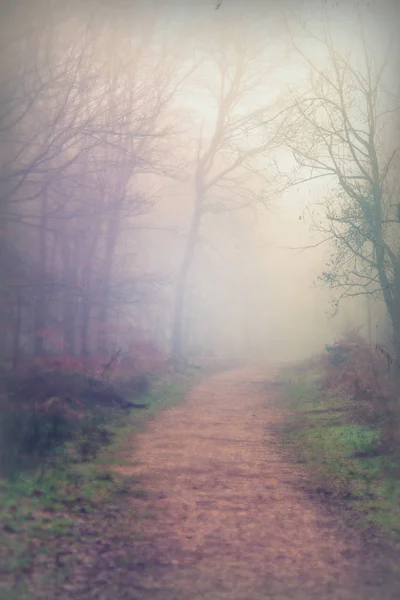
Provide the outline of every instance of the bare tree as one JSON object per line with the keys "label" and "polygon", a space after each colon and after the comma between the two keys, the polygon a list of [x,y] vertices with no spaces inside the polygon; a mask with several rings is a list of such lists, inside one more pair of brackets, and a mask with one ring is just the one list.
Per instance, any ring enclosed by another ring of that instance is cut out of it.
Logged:
{"label": "bare tree", "polygon": [[396,358],[400,363],[400,235],[399,208],[400,158],[399,131],[400,97],[389,94],[385,81],[390,55],[390,47],[386,59],[379,64],[374,60],[361,27],[362,64],[357,64],[351,55],[343,55],[328,33],[322,38],[312,37],[321,44],[321,53],[326,52],[329,66],[321,68],[298,47],[297,48],[309,67],[311,75],[311,88],[300,95],[295,95],[287,144],[292,151],[298,166],[297,173],[291,178],[290,185],[323,178],[327,183],[327,192],[314,209],[309,211],[314,228],[324,234],[324,240],[329,241],[334,250],[321,277],[323,284],[338,292],[335,303],[336,310],[342,298],[364,295],[376,296],[384,300],[393,328],[393,339]]}
{"label": "bare tree", "polygon": [[[194,172],[191,177],[194,197],[194,207],[181,266],[177,277],[172,336],[172,351],[178,365],[183,357],[183,328],[186,292],[189,276],[199,241],[201,228],[206,218],[255,205],[261,198],[261,189],[265,187],[265,173],[268,169],[268,160],[272,161],[272,152],[280,143],[280,118],[284,113],[282,98],[273,98],[268,102],[253,103],[257,93],[265,94],[265,84],[279,66],[282,56],[278,58],[263,45],[247,43],[243,31],[241,39],[222,35],[217,40],[216,47],[207,50],[205,65],[208,69],[207,78],[207,88],[216,105],[215,118],[211,126],[205,123],[199,127],[195,149]],[[267,140],[257,134],[261,122],[267,132]]]}
{"label": "bare tree", "polygon": [[[191,69],[183,72],[179,69],[180,57],[176,58],[156,34],[153,21],[122,40],[113,39],[114,51],[110,56],[107,35],[116,36],[106,28],[81,24],[77,31],[68,20],[57,22],[33,29],[28,52],[19,38],[11,38],[10,47],[19,49],[19,69],[14,75],[6,62],[1,74],[13,93],[7,93],[0,107],[0,152],[1,214],[6,243],[0,259],[13,255],[13,268],[0,290],[8,305],[14,296],[13,326],[15,353],[24,335],[31,352],[41,356],[46,350],[44,335],[58,333],[66,352],[87,354],[96,347],[94,329],[107,329],[109,313],[120,314],[124,307],[132,306],[142,294],[140,278],[134,268],[121,279],[119,248],[121,237],[136,217],[149,211],[153,200],[141,191],[136,179],[139,174],[162,171],[162,150],[166,140],[173,132],[173,121],[170,117],[169,106],[181,81]],[[108,346],[98,334],[97,347],[101,351],[107,352]],[[148,274],[144,274],[145,287],[150,285]]]}

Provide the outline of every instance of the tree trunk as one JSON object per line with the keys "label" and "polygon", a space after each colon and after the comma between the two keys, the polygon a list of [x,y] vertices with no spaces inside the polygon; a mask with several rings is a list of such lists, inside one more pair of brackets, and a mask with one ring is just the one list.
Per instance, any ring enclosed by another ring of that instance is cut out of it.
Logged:
{"label": "tree trunk", "polygon": [[43,356],[45,353],[45,346],[43,336],[43,331],[46,325],[46,290],[45,290],[47,271],[47,237],[46,232],[47,216],[47,193],[45,189],[42,197],[39,236],[39,263],[38,265],[40,274],[39,283],[37,290],[35,302],[34,317],[34,352],[35,356]]}
{"label": "tree trunk", "polygon": [[89,339],[91,304],[91,299],[90,292],[92,277],[92,252],[89,243],[80,248],[79,257],[79,261],[82,265],[80,276],[79,289],[80,287],[80,298],[78,324],[79,329],[78,333],[80,344],[80,355],[87,358],[90,354],[90,344]]}
{"label": "tree trunk", "polygon": [[190,229],[180,271],[177,279],[175,301],[172,332],[172,353],[175,369],[179,370],[179,365],[183,357],[183,324],[186,292],[188,277],[192,264],[199,236],[200,225],[203,212],[203,192],[199,185],[196,188],[196,200]]}
{"label": "tree trunk", "polygon": [[22,310],[21,295],[19,291],[17,293],[16,312],[16,316],[13,341],[13,368],[15,369],[18,364],[20,356],[20,340],[21,324]]}
{"label": "tree trunk", "polygon": [[392,366],[392,378],[396,381],[400,381],[400,322],[397,322],[394,327],[394,336],[393,334],[394,340],[394,363]]}
{"label": "tree trunk", "polygon": [[80,326],[81,348],[81,353],[80,351],[82,357],[87,357],[90,355],[89,332],[89,325],[91,308],[89,303],[86,298],[83,298],[81,302],[81,321]]}
{"label": "tree trunk", "polygon": [[120,217],[119,213],[115,216],[110,215],[108,218],[108,224],[105,243],[105,250],[103,270],[102,283],[101,303],[98,321],[99,330],[100,334],[98,340],[98,349],[101,354],[108,355],[109,351],[109,345],[106,339],[110,298],[110,289],[112,272],[112,268],[115,249],[117,243],[120,227]]}
{"label": "tree trunk", "polygon": [[393,369],[393,377],[396,381],[400,381],[400,259],[394,266],[394,282],[393,305],[393,312],[390,314],[393,327],[394,362]]}
{"label": "tree trunk", "polygon": [[67,354],[74,355],[75,349],[75,322],[74,299],[74,291],[72,288],[74,281],[72,277],[71,252],[68,239],[62,246],[64,278],[66,286],[64,291],[63,308],[63,329],[64,349]]}

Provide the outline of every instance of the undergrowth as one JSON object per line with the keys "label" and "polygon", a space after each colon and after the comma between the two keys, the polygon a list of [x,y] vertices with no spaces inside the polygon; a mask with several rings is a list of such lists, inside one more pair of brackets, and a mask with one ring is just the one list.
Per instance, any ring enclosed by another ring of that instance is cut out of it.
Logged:
{"label": "undergrowth", "polygon": [[[65,443],[54,452],[51,459],[0,481],[0,520],[3,529],[0,546],[0,597],[9,599],[42,598],[41,589],[46,597],[55,597],[57,586],[66,584],[75,563],[85,560],[82,542],[94,534],[105,543],[110,539],[119,544],[125,535],[132,542],[132,523],[138,516],[131,499],[145,500],[148,494],[141,486],[141,480],[123,475],[114,467],[133,463],[132,436],[143,428],[148,420],[159,410],[179,402],[188,386],[193,380],[193,374],[189,372],[183,376],[171,376],[156,383],[152,392],[141,400],[147,404],[147,410],[132,409],[109,420],[103,418],[88,425],[88,429]],[[60,553],[68,557],[67,561],[60,559]]]}
{"label": "undergrowth", "polygon": [[[400,541],[400,468],[397,450],[398,439],[389,439],[388,422],[392,422],[392,432],[398,431],[393,414],[394,399],[384,398],[372,390],[373,378],[369,375],[359,383],[350,376],[363,371],[364,367],[354,362],[344,369],[346,362],[351,362],[344,351],[338,361],[328,362],[325,356],[307,368],[285,373],[285,380],[280,397],[280,405],[288,409],[291,416],[287,418],[281,430],[281,440],[292,460],[308,469],[312,477],[314,493],[334,499],[345,507],[352,506],[361,526],[378,528],[391,539]],[[376,385],[384,389],[386,383],[382,376]],[[351,351],[354,357],[357,353],[354,345]],[[368,384],[363,387],[364,380]]]}

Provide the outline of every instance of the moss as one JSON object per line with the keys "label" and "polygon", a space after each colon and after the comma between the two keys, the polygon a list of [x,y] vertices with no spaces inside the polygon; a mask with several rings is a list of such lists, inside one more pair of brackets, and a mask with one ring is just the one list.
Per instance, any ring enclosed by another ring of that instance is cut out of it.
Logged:
{"label": "moss", "polygon": [[315,484],[328,493],[337,497],[341,503],[348,502],[358,513],[360,526],[377,526],[390,537],[400,540],[400,492],[399,465],[395,458],[383,451],[382,432],[378,421],[368,426],[355,422],[354,401],[342,397],[334,390],[322,391],[315,370],[289,376],[280,398],[280,404],[291,411],[289,416],[281,429],[281,442],[295,462],[300,463],[310,470]]}

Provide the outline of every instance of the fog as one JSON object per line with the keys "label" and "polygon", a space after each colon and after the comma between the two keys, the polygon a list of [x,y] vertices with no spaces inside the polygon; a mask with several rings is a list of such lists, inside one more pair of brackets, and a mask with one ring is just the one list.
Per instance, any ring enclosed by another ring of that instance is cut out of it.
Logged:
{"label": "fog", "polygon": [[[327,233],[315,230],[315,209],[318,223],[329,227],[330,219],[323,198],[333,207],[344,187],[336,173],[315,179],[315,159],[326,161],[319,144],[327,140],[309,129],[316,114],[298,112],[300,99],[318,91],[331,98],[324,76],[335,76],[334,50],[344,58],[353,78],[386,62],[377,112],[391,109],[383,125],[393,135],[377,140],[378,159],[397,155],[400,57],[398,43],[399,6],[397,2],[245,2],[224,0],[217,9],[212,1],[188,2],[89,2],[84,10],[75,2],[20,2],[4,8],[3,37],[6,50],[1,60],[3,126],[0,142],[2,189],[2,302],[3,354],[8,360],[24,354],[67,351],[74,354],[97,353],[128,345],[133,336],[144,336],[168,351],[186,357],[226,357],[244,360],[294,360],[313,354],[348,329],[359,326],[372,342],[383,340],[390,345],[392,326],[381,291],[344,298],[334,317],[331,307],[343,288],[322,286],[319,278],[337,247],[325,241]],[[366,126],[363,101],[357,94],[347,108],[356,132]],[[346,139],[342,136],[343,148],[333,140],[334,156],[346,162]],[[395,223],[390,238],[394,255],[398,250],[398,227]],[[344,162],[346,183],[351,178],[349,163]],[[31,16],[29,29],[23,16],[28,9]],[[396,198],[388,193],[388,205],[396,206]],[[331,140],[338,132],[331,120]],[[398,169],[389,175],[396,183]]]}

